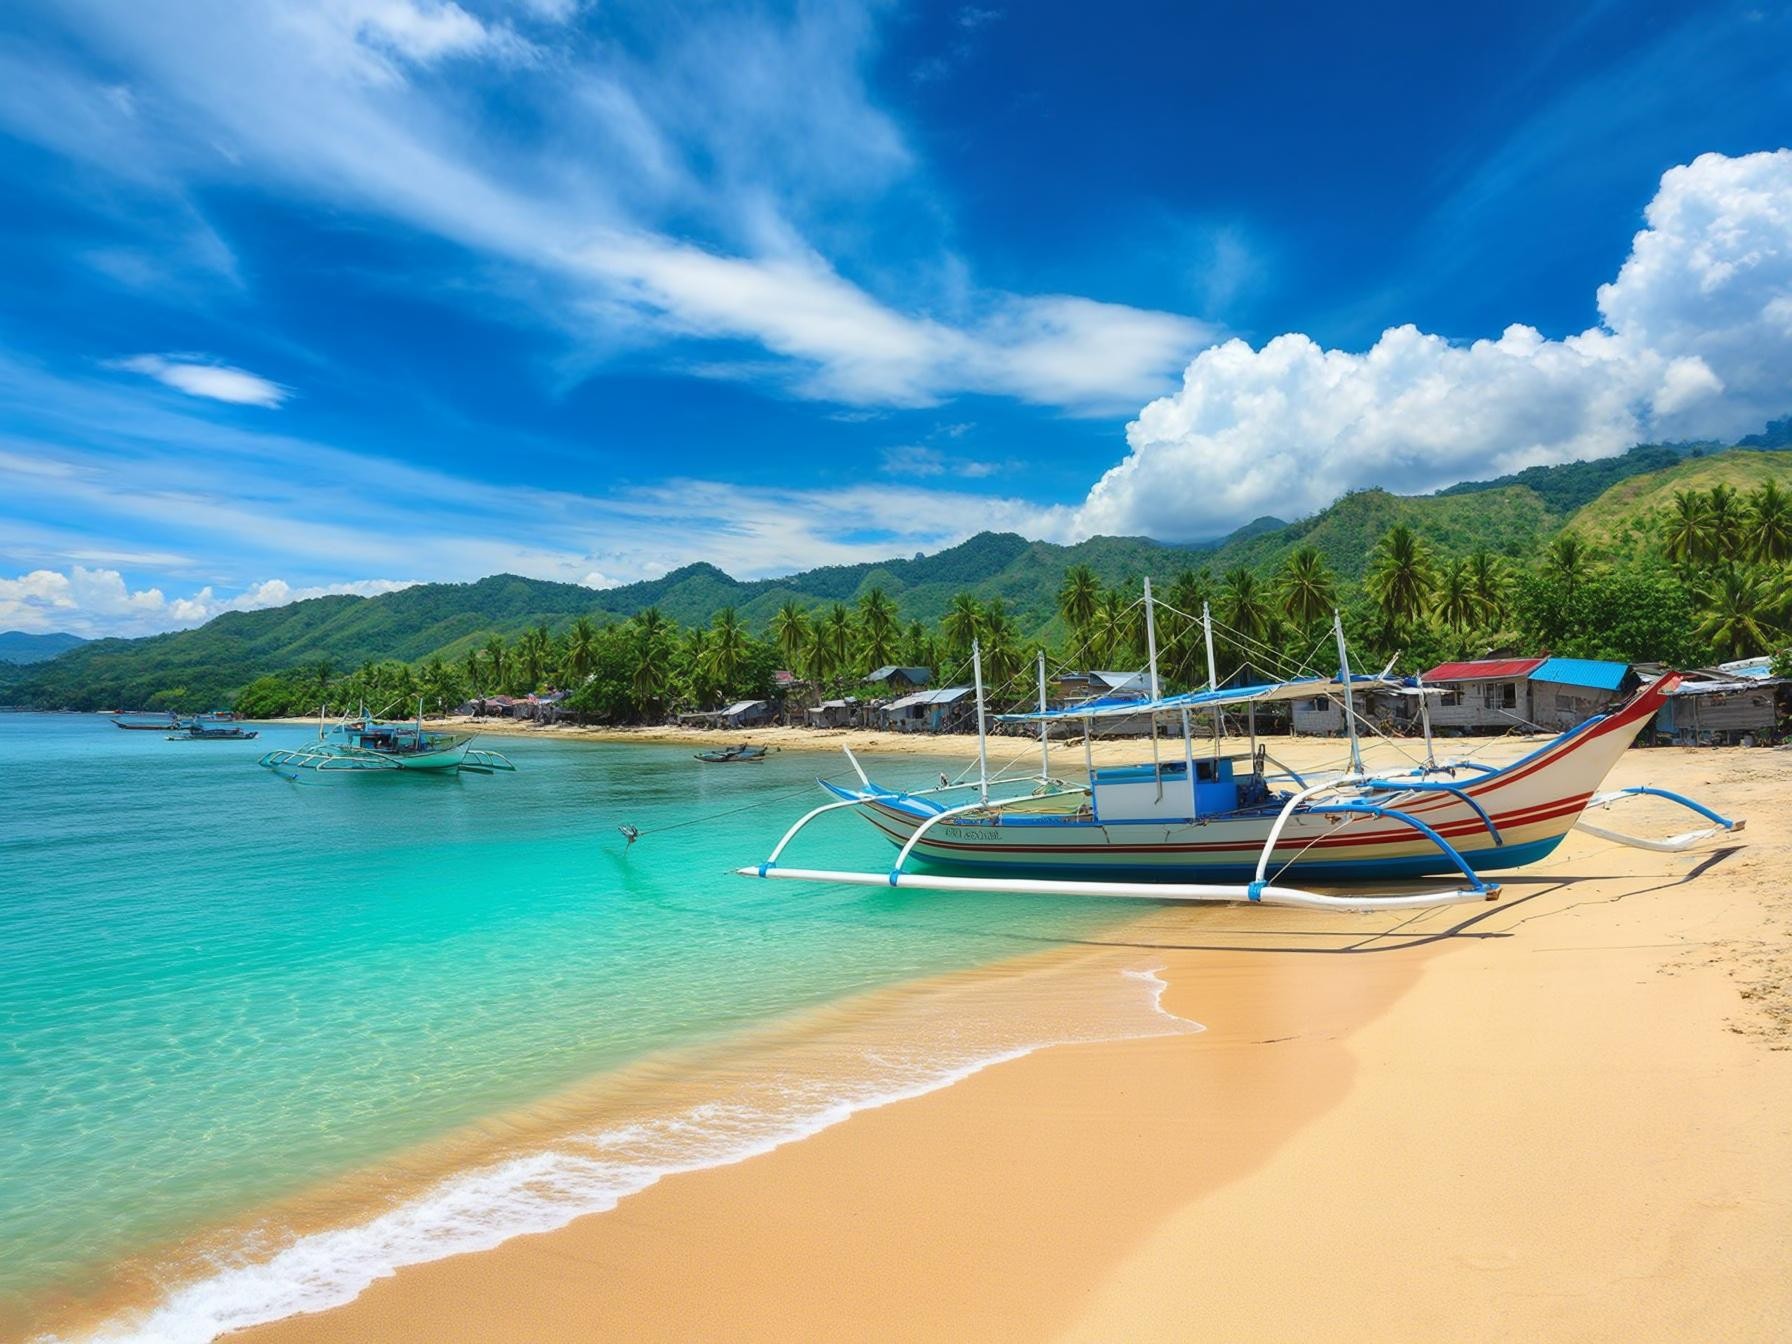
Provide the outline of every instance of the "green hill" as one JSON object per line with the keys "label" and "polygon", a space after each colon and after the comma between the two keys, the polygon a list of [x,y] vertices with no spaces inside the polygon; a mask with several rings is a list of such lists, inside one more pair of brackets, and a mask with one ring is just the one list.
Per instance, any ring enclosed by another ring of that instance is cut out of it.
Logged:
{"label": "green hill", "polygon": [[1313,544],[1346,581],[1362,577],[1380,535],[1404,522],[1441,549],[1464,554],[1481,546],[1520,560],[1533,557],[1561,530],[1571,527],[1598,550],[1632,555],[1643,545],[1648,521],[1681,488],[1707,489],[1720,480],[1744,491],[1772,475],[1792,483],[1792,453],[1774,445],[1792,442],[1792,421],[1781,421],[1742,447],[1714,452],[1704,445],[1650,445],[1608,461],[1535,469],[1496,481],[1469,483],[1429,496],[1399,496],[1381,489],[1352,492],[1310,518],[1291,523],[1263,517],[1206,546],[1172,546],[1142,538],[1097,537],[1069,546],[986,532],[936,554],[816,569],[780,578],[740,582],[708,563],[689,565],[656,579],[605,590],[503,574],[467,584],[426,584],[375,597],[329,596],[274,609],[226,614],[200,628],[133,640],[109,639],[80,644],[43,663],[0,667],[0,700],[49,706],[198,708],[224,703],[256,676],[327,662],[340,672],[374,659],[457,658],[495,633],[509,639],[540,623],[559,633],[579,615],[614,623],[652,606],[684,626],[704,624],[722,607],[734,606],[752,629],[763,631],[781,603],[848,603],[875,586],[897,600],[904,620],[938,621],[958,591],[1003,600],[1024,631],[1057,634],[1056,593],[1068,566],[1086,563],[1105,585],[1132,585],[1145,573],[1165,583],[1183,569],[1207,567],[1217,576],[1239,565],[1267,576],[1296,547]]}
{"label": "green hill", "polygon": [[1567,524],[1598,549],[1633,554],[1643,545],[1645,520],[1667,508],[1676,492],[1683,490],[1707,490],[1722,483],[1743,494],[1771,478],[1792,483],[1792,451],[1732,450],[1684,460],[1657,472],[1631,478],[1613,485],[1570,517]]}
{"label": "green hill", "polygon": [[44,661],[86,642],[82,637],[64,632],[36,634],[19,631],[0,631],[0,662],[21,665]]}

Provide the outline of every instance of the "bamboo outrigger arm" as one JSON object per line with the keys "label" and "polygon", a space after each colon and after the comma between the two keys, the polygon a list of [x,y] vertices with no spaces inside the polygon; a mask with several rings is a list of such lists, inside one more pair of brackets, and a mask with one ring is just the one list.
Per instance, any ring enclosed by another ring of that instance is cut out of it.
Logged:
{"label": "bamboo outrigger arm", "polygon": [[1628,846],[1660,852],[1681,852],[1718,836],[1740,832],[1746,825],[1746,819],[1730,819],[1684,795],[1652,786],[1632,786],[1595,795],[1588,801],[1587,810],[1597,807],[1608,810],[1615,804],[1628,798],[1640,796],[1658,797],[1687,808],[1710,820],[1714,825],[1662,839],[1654,839],[1611,830],[1591,824],[1583,814],[1576,827],[1600,838]]}
{"label": "bamboo outrigger arm", "polygon": [[[1397,821],[1424,835],[1464,875],[1469,885],[1456,892],[1439,894],[1449,899],[1433,898],[1426,903],[1437,904],[1497,899],[1500,887],[1481,878],[1453,846],[1426,823],[1401,810],[1364,799],[1314,801],[1319,795],[1350,787],[1386,787],[1385,783],[1359,774],[1307,787],[1290,796],[1275,820],[1259,855],[1254,881],[1247,886],[1247,900],[1259,900],[1259,892],[1268,891],[1267,870],[1272,855],[1289,818],[1303,806],[1308,812],[1377,817]],[[1497,843],[1502,843],[1489,816],[1472,800],[1468,800]],[[1387,903],[1402,898],[1365,898],[1370,904],[1358,904],[1358,908],[1401,908]],[[1458,793],[1452,786],[1432,786]]]}
{"label": "bamboo outrigger arm", "polygon": [[[1466,877],[1467,887],[1403,895],[1331,895],[1265,881],[1266,864],[1286,820],[1300,801],[1343,784],[1366,782],[1353,778],[1310,787],[1290,799],[1267,839],[1259,861],[1256,880],[1246,883],[1135,882],[1017,877],[985,877],[905,872],[903,867],[921,836],[935,825],[972,811],[995,811],[1005,804],[977,802],[944,809],[924,820],[903,846],[892,869],[886,873],[783,867],[777,861],[798,832],[823,814],[899,795],[883,791],[823,804],[803,816],[786,832],[764,862],[735,870],[741,876],[942,891],[979,891],[1088,896],[1180,902],[1246,902],[1302,908],[1361,911],[1417,909],[1498,899],[1499,887],[1480,878],[1448,842],[1422,822],[1403,812],[1360,800],[1315,804],[1310,810],[1385,817],[1409,825],[1432,840]],[[1038,801],[1031,795],[1009,801],[1016,803]]]}
{"label": "bamboo outrigger arm", "polygon": [[926,873],[887,874],[838,870],[779,868],[767,863],[735,870],[742,876],[940,891],[1003,892],[1030,894],[1103,897],[1185,903],[1231,903],[1245,901],[1300,908],[1357,911],[1416,909],[1497,899],[1498,887],[1487,883],[1481,890],[1461,889],[1396,896],[1353,896],[1333,895],[1270,884],[1210,884],[976,877]]}

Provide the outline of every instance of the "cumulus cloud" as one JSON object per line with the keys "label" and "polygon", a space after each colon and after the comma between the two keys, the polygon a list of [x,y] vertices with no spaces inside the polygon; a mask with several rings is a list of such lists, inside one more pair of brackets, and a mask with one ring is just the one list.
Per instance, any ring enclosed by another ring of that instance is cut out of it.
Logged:
{"label": "cumulus cloud", "polygon": [[349,593],[370,596],[411,586],[404,581],[374,580],[297,588],[279,579],[267,580],[235,594],[222,597],[209,585],[186,597],[169,598],[160,587],[132,589],[119,570],[75,565],[65,572],[41,568],[0,582],[0,628],[36,633],[62,631],[88,636],[137,635],[202,624],[223,612],[254,610],[327,595]]}
{"label": "cumulus cloud", "polygon": [[189,356],[170,356],[146,354],[115,361],[112,367],[145,375],[189,395],[231,403],[276,408],[290,396],[290,389],[247,371],[224,364],[199,360]]}
{"label": "cumulus cloud", "polygon": [[1282,335],[1256,349],[1237,339],[1206,349],[1188,365],[1177,393],[1151,401],[1127,428],[1128,456],[1094,486],[1071,526],[1075,533],[1143,533],[1171,540],[1212,536],[1266,513],[1292,517],[1315,511],[1347,489],[1380,484],[1410,493],[1541,464],[1613,455],[1644,439],[1735,436],[1792,407],[1792,149],[1731,158],[1711,153],[1665,173],[1618,276],[1598,290],[1600,325],[1557,341],[1516,323],[1497,338],[1460,345],[1407,325],[1388,330],[1364,353],[1325,349],[1301,333]]}

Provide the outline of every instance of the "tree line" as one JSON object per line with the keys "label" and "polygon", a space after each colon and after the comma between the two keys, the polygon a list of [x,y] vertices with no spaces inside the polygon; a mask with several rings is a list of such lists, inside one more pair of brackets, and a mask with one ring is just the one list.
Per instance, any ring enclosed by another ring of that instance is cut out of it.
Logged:
{"label": "tree line", "polygon": [[[1526,560],[1483,549],[1460,555],[1437,548],[1404,523],[1378,538],[1362,581],[1346,581],[1311,544],[1294,549],[1272,571],[1187,569],[1154,586],[1160,678],[1170,690],[1205,685],[1208,671],[1201,611],[1213,612],[1217,674],[1281,675],[1335,667],[1330,631],[1333,610],[1340,611],[1354,655],[1378,667],[1392,658],[1406,671],[1497,650],[1689,665],[1782,650],[1792,643],[1792,498],[1772,479],[1744,495],[1725,485],[1682,491],[1647,524],[1648,544],[1638,551],[1609,555],[1570,530]],[[370,662],[346,672],[321,663],[258,678],[237,697],[238,710],[260,716],[354,709],[444,711],[473,698],[565,687],[571,713],[605,722],[655,721],[673,712],[774,695],[779,668],[795,674],[808,701],[847,693],[875,669],[889,664],[931,668],[935,685],[969,684],[971,643],[978,643],[992,702],[1021,705],[1033,699],[1035,657],[1043,651],[1052,667],[1135,669],[1147,658],[1141,578],[1106,586],[1087,564],[1065,571],[1051,618],[1029,630],[1003,599],[959,592],[936,623],[904,617],[897,598],[874,586],[849,603],[810,606],[787,600],[757,632],[730,606],[697,628],[684,628],[653,607],[606,626],[582,616],[558,633],[541,624],[509,640],[493,633],[452,660]]]}

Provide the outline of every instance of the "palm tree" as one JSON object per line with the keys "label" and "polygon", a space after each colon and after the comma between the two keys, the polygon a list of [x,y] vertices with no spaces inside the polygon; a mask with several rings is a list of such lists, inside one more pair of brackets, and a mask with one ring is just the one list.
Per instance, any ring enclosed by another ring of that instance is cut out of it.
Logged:
{"label": "palm tree", "polygon": [[1304,629],[1313,625],[1331,611],[1337,600],[1336,581],[1321,552],[1314,545],[1306,544],[1290,553],[1281,567],[1277,581],[1277,596],[1283,611],[1294,624]]}
{"label": "palm tree", "polygon": [[851,612],[844,604],[836,602],[830,606],[818,625],[817,633],[826,642],[835,677],[843,683],[852,670],[855,639],[855,630]]}
{"label": "palm tree", "polygon": [[811,623],[802,659],[803,669],[819,695],[838,667],[832,642],[823,622]]}
{"label": "palm tree", "polygon": [[1783,565],[1792,560],[1792,500],[1775,479],[1770,478],[1749,494],[1746,501],[1743,552],[1747,559],[1762,564]]}
{"label": "palm tree", "polygon": [[1182,686],[1191,687],[1205,682],[1205,639],[1199,619],[1202,608],[1210,600],[1212,586],[1209,571],[1183,570],[1172,582],[1165,598],[1160,627],[1163,654],[1162,663],[1168,679]]}
{"label": "palm tree", "polygon": [[494,693],[502,693],[507,682],[505,676],[509,661],[505,644],[501,636],[493,634],[488,637],[483,650]]}
{"label": "palm tree", "polygon": [[898,644],[901,628],[897,604],[879,588],[873,587],[860,596],[857,603],[857,619],[861,655],[870,669],[895,663],[898,655]]}
{"label": "palm tree", "polygon": [[[692,703],[702,706],[711,706],[719,700],[720,691],[710,673],[709,653],[711,633],[707,628],[699,627],[690,631],[685,637],[679,653],[678,662],[682,676],[684,693]],[[676,642],[676,634],[667,636],[668,645]]]}
{"label": "palm tree", "polygon": [[1473,624],[1480,610],[1480,603],[1475,591],[1474,576],[1470,564],[1460,557],[1452,557],[1445,565],[1439,577],[1437,596],[1437,614],[1451,629],[1459,632]]}
{"label": "palm tree", "polygon": [[1238,566],[1225,575],[1218,598],[1219,619],[1235,634],[1260,643],[1268,638],[1273,617],[1267,597],[1254,573],[1244,566]]}
{"label": "palm tree", "polygon": [[631,621],[631,655],[630,696],[636,710],[644,716],[664,698],[670,678],[668,666],[672,631],[671,624],[656,607],[649,606],[638,613]]}
{"label": "palm tree", "polygon": [[1020,674],[1021,660],[1017,629],[1001,598],[993,598],[984,608],[980,647],[985,685],[993,697],[1013,699],[1014,685]]}
{"label": "palm tree", "polygon": [[1471,588],[1479,621],[1487,627],[1498,627],[1507,615],[1510,579],[1500,558],[1485,548],[1479,548],[1469,558],[1468,564]]}
{"label": "palm tree", "polygon": [[429,659],[422,670],[419,682],[427,700],[434,703],[438,711],[446,709],[450,701],[457,703],[460,698],[454,670],[438,655]]}
{"label": "palm tree", "polygon": [[1664,549],[1668,559],[1683,570],[1689,570],[1710,557],[1713,548],[1712,526],[1706,497],[1698,491],[1685,489],[1674,492],[1671,506],[1661,520]]}
{"label": "palm tree", "polygon": [[1407,524],[1394,524],[1377,545],[1367,579],[1367,586],[1386,625],[1391,629],[1415,623],[1428,605],[1436,581],[1428,547]]}
{"label": "palm tree", "polygon": [[971,643],[981,634],[983,613],[981,605],[973,595],[967,592],[960,592],[953,597],[940,626],[948,654],[956,660],[969,657]]}
{"label": "palm tree", "polygon": [[595,663],[598,632],[590,617],[580,616],[573,623],[568,632],[563,657],[563,673],[569,685],[582,685],[590,676]]}
{"label": "palm tree", "polygon": [[1695,634],[1724,658],[1744,658],[1770,648],[1773,639],[1771,629],[1773,610],[1777,597],[1760,573],[1725,564],[1698,594],[1703,615]]}
{"label": "palm tree", "polygon": [[1097,666],[1108,664],[1116,660],[1134,644],[1135,612],[1125,593],[1116,588],[1103,590],[1089,625],[1085,646],[1089,660]]}
{"label": "palm tree", "polygon": [[1720,483],[1711,487],[1706,496],[1706,509],[1709,521],[1711,558],[1719,562],[1726,562],[1738,558],[1743,527],[1742,506],[1736,491],[1727,484]]}
{"label": "palm tree", "polygon": [[464,666],[469,688],[473,695],[479,696],[482,682],[482,664],[479,648],[469,647],[464,656]]}
{"label": "palm tree", "polygon": [[540,689],[547,664],[551,658],[552,645],[551,636],[544,624],[524,633],[518,640],[515,652],[520,673],[527,684],[525,689],[530,692]]}
{"label": "palm tree", "polygon": [[935,665],[936,651],[935,642],[929,633],[925,624],[917,619],[910,622],[903,637],[902,655],[908,665],[931,668]]}
{"label": "palm tree", "polygon": [[1585,543],[1573,532],[1563,532],[1548,545],[1543,568],[1545,573],[1561,583],[1566,597],[1572,598],[1579,584],[1586,576],[1591,566],[1591,558]]}
{"label": "palm tree", "polygon": [[799,669],[809,636],[811,623],[808,613],[796,600],[790,599],[782,604],[772,619],[771,633],[786,667],[791,670]]}
{"label": "palm tree", "polygon": [[709,640],[703,656],[703,673],[723,692],[731,691],[749,652],[749,635],[735,608],[730,605],[718,611],[713,618]]}
{"label": "palm tree", "polygon": [[1077,564],[1067,570],[1058,594],[1058,609],[1066,623],[1074,640],[1079,644],[1087,643],[1088,629],[1100,599],[1101,585],[1091,568],[1085,564]]}

